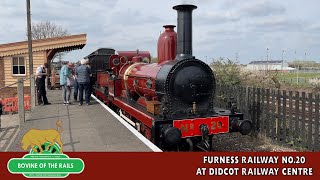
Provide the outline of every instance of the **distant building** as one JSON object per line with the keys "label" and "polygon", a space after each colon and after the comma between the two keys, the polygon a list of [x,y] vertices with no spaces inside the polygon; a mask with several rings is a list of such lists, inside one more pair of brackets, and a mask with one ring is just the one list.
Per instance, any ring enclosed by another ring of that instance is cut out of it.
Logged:
{"label": "distant building", "polygon": [[296,70],[293,68],[289,67],[288,63],[284,61],[278,60],[270,60],[268,61],[253,61],[248,64],[246,68],[246,70],[255,71],[287,71]]}

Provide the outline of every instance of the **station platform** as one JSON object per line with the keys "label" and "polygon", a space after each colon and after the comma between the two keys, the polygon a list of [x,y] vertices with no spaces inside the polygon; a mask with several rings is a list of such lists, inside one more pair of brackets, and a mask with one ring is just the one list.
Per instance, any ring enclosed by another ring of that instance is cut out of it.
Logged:
{"label": "station platform", "polygon": [[24,151],[21,147],[21,140],[25,133],[31,129],[38,129],[42,130],[49,129],[57,129],[56,124],[58,120],[62,121],[63,130],[61,133],[61,140],[64,145],[63,150],[65,152],[147,152],[158,151],[157,148],[154,149],[150,146],[151,142],[145,143],[141,134],[136,133],[132,131],[133,127],[129,127],[116,117],[117,115],[113,112],[109,112],[104,104],[100,104],[98,100],[92,96],[91,101],[91,105],[87,106],[85,103],[81,106],[74,102],[72,105],[63,105],[62,96],[62,90],[47,90],[47,96],[51,105],[44,105],[36,106],[34,110],[30,113],[30,117],[26,121],[20,128],[20,130],[17,136],[8,150],[9,151],[17,152]]}

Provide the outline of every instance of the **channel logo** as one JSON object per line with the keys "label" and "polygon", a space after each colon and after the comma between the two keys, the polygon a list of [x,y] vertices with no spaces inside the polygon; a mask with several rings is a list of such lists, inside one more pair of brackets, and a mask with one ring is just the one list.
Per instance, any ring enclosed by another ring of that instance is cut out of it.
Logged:
{"label": "channel logo", "polygon": [[65,154],[63,154],[63,144],[61,141],[62,124],[61,121],[57,121],[57,130],[53,129],[42,130],[34,129],[30,129],[23,137],[21,142],[22,144],[22,149],[26,150],[30,147],[29,155],[28,153],[21,158],[11,158],[7,164],[8,171],[13,174],[21,174],[29,178],[64,178],[71,174],[80,174],[84,169],[85,165],[82,159],[78,158],[71,158]]}

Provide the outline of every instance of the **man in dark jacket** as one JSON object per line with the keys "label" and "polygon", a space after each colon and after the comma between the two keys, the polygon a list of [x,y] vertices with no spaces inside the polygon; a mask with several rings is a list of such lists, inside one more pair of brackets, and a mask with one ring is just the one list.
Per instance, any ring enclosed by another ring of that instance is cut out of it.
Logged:
{"label": "man in dark jacket", "polygon": [[40,105],[42,104],[47,105],[52,104],[48,102],[46,94],[45,81],[46,77],[48,74],[46,72],[46,68],[48,68],[48,64],[46,63],[42,64],[44,65],[39,66],[36,70],[36,78],[37,94],[38,104]]}
{"label": "man in dark jacket", "polygon": [[79,105],[81,106],[83,103],[83,91],[85,91],[85,96],[86,104],[89,105],[90,105],[90,95],[89,90],[90,80],[91,70],[86,65],[88,61],[89,60],[84,59],[82,61],[81,59],[81,64],[80,66],[76,68],[76,75],[78,83],[79,89]]}

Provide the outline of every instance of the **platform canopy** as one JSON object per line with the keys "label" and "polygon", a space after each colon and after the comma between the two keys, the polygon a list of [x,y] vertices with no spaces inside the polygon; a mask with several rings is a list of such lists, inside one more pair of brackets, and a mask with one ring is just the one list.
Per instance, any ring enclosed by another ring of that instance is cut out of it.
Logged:
{"label": "platform canopy", "polygon": [[[17,42],[4,44],[0,44],[0,81],[0,87],[6,85],[12,84],[16,82],[18,78],[28,78],[29,74],[29,62],[28,45],[28,41]],[[36,68],[46,63],[50,64],[55,54],[59,52],[63,52],[81,49],[86,45],[87,38],[86,40],[87,34],[76,34],[78,35],[73,35],[42,39],[32,41],[33,61],[33,74],[37,73],[36,72]],[[25,81],[25,86],[29,86],[29,82]],[[51,73],[51,68],[48,68],[48,72]]]}
{"label": "platform canopy", "polygon": [[[56,53],[59,52],[72,51],[70,50],[82,49],[86,44],[86,34],[76,34],[78,35],[73,35],[65,36],[50,38],[35,40],[32,41],[33,52],[36,52],[45,51],[46,53],[47,60],[51,60]],[[22,42],[17,42],[5,44],[0,44],[0,57],[14,56],[16,55],[27,54],[28,52],[28,41],[20,41]]]}

